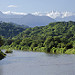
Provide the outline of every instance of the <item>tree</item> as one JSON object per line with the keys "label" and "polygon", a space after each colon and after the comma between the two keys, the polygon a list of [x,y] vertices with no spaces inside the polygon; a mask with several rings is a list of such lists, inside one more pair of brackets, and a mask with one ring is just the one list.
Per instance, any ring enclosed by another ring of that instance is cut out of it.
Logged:
{"label": "tree", "polygon": [[1,35],[0,37],[0,48],[4,43],[4,41]]}

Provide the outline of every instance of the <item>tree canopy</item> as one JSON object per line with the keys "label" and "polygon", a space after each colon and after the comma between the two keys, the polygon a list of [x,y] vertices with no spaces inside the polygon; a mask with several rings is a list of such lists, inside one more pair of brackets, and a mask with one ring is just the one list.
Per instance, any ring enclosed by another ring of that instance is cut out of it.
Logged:
{"label": "tree canopy", "polygon": [[[75,45],[75,22],[70,21],[68,22],[58,22],[50,23],[49,25],[38,27],[37,26],[33,28],[28,28],[22,32],[20,33],[16,36],[11,39],[10,38],[10,43],[5,43],[7,44],[4,46],[8,46],[11,47],[15,49],[27,50],[38,51],[42,51],[54,53],[69,53],[67,52],[72,51],[72,53],[75,53],[75,49],[73,48],[75,48],[74,43]],[[8,40],[6,41],[8,42]],[[70,50],[71,49],[73,50]]]}
{"label": "tree canopy", "polygon": [[0,35],[4,36],[6,38],[11,38],[15,36],[26,29],[27,28],[29,27],[23,25],[19,25],[12,23],[0,22]]}

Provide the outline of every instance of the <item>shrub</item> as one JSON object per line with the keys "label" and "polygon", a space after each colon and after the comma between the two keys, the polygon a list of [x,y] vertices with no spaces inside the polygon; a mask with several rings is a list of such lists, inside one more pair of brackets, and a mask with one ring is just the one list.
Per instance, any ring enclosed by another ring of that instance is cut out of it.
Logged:
{"label": "shrub", "polygon": [[5,53],[12,53],[14,51],[10,50],[6,50]]}

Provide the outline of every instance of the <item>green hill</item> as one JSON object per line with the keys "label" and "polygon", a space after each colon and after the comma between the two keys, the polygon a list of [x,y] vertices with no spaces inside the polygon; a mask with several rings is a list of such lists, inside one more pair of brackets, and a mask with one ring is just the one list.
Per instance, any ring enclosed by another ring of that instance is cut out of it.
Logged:
{"label": "green hill", "polygon": [[30,28],[27,29],[15,37],[16,38],[23,38],[21,39],[28,37],[33,37],[31,36],[35,37],[36,36],[41,37],[45,37],[45,38],[49,36],[53,36],[66,37],[68,39],[72,36],[74,36],[75,30],[75,22],[69,21],[71,22],[60,22],[50,23],[49,25],[45,26],[38,27]]}
{"label": "green hill", "polygon": [[29,27],[26,26],[25,28],[22,24],[22,27],[21,25],[17,25],[13,23],[0,22],[0,35],[6,37],[4,38],[9,38],[10,37],[11,38],[15,36],[24,30],[26,30],[24,29]]}
{"label": "green hill", "polygon": [[75,54],[75,50],[74,47],[75,49],[74,43],[75,45],[75,22],[70,21],[68,22],[60,22],[50,23],[49,25],[45,26],[30,28],[28,28],[24,31],[20,33],[16,36],[11,39],[12,40],[14,41],[10,44],[7,43],[6,45],[11,47],[15,49],[24,50],[39,51],[41,51],[53,53],[68,53],[68,54],[70,53]]}

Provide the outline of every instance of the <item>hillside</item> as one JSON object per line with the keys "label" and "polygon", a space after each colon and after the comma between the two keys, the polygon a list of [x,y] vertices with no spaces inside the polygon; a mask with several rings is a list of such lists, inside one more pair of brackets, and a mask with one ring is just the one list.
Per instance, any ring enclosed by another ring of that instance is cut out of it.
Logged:
{"label": "hillside", "polygon": [[71,53],[71,52],[72,51],[73,54],[74,52],[75,54],[75,50],[72,50],[70,50],[75,48],[74,43],[75,45],[75,22],[70,21],[68,22],[60,22],[50,23],[49,25],[45,26],[30,28],[27,29],[21,33],[11,39],[12,40],[14,41],[12,43],[10,40],[10,43],[6,43],[6,48],[8,47],[12,48],[11,47],[14,49],[25,50],[40,51],[48,52],[53,53]]}
{"label": "hillside", "polygon": [[0,35],[6,37],[4,38],[9,38],[10,37],[11,38],[15,36],[24,30],[26,29],[24,28],[28,28],[26,25],[26,27],[22,25],[23,26],[12,23],[0,22]]}
{"label": "hillside", "polygon": [[58,36],[62,38],[63,37],[67,38],[69,40],[70,37],[74,36],[75,30],[75,22],[70,21],[68,22],[58,22],[50,23],[49,25],[38,27],[37,26],[33,28],[29,28],[24,31],[15,37],[16,38],[22,38],[23,39],[27,37],[31,37],[34,36],[32,37],[37,36],[39,37],[39,36],[43,37],[47,38],[45,37],[52,36]]}

